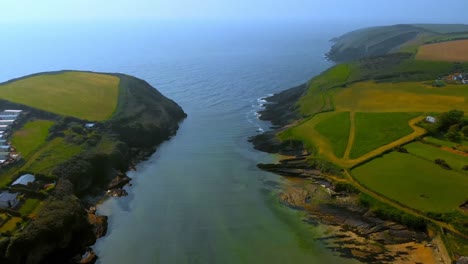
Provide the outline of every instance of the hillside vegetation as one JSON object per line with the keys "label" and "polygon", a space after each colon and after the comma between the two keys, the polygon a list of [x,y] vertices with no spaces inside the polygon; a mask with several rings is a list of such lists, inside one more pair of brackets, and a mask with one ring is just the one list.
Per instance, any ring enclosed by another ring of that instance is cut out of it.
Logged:
{"label": "hillside vegetation", "polygon": [[415,24],[402,24],[398,25],[374,27],[361,29],[345,34],[332,40],[336,42],[328,54],[328,57],[332,60],[338,62],[352,61],[367,57],[378,56],[403,51],[415,52],[417,47],[422,44],[432,42],[438,42],[450,40],[468,38],[468,25],[455,24],[449,25]]}
{"label": "hillside vegetation", "polygon": [[64,116],[70,116],[86,120],[99,121],[105,120],[111,117],[115,110],[117,105],[119,93],[119,79],[117,76],[84,72],[58,72],[31,76],[11,81],[0,85],[0,98],[10,101]]}

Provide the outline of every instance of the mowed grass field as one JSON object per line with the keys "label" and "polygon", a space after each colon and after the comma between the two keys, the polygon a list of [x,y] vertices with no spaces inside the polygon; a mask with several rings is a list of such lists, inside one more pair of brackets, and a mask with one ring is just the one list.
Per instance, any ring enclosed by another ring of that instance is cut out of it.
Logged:
{"label": "mowed grass field", "polygon": [[434,163],[410,154],[405,154],[397,152],[392,152],[353,169],[351,172],[357,180],[369,188],[387,197],[421,211],[426,212],[450,212],[456,210],[468,197],[468,182],[465,174],[444,169]]}
{"label": "mowed grass field", "polygon": [[0,98],[17,103],[26,105],[61,115],[75,117],[88,120],[99,121],[107,119],[111,117],[115,110],[117,105],[119,92],[119,78],[115,76],[94,73],[80,72],[65,72],[57,74],[45,74],[29,77],[12,82],[0,85]]}
{"label": "mowed grass field", "polygon": [[455,40],[457,41],[452,41],[430,44],[424,45],[419,48],[415,59],[421,60],[440,61],[468,62],[468,40]]}
{"label": "mowed grass field", "polygon": [[[468,164],[468,157],[464,156],[444,150],[437,147],[426,144],[419,142],[412,142],[404,147],[412,154],[432,162],[436,159],[441,159],[446,160],[447,164],[451,166],[453,170],[462,171],[463,166]],[[468,178],[464,180],[468,182]]]}
{"label": "mowed grass field", "polygon": [[357,158],[379,147],[383,146],[412,133],[413,129],[408,124],[409,120],[410,120],[419,115],[420,114],[401,112],[403,113],[365,113],[359,112],[355,114],[355,136],[353,145],[350,154],[350,158]]}
{"label": "mowed grass field", "polygon": [[16,148],[17,152],[20,152],[26,159],[35,151],[42,145],[44,144],[47,138],[50,128],[54,123],[53,121],[41,120],[35,120],[27,123],[19,130],[14,133],[11,140],[12,146]]}
{"label": "mowed grass field", "polygon": [[453,109],[459,109],[468,112],[468,104],[467,100],[468,94],[468,88],[464,85],[448,85],[442,88],[435,88],[422,82],[383,83],[377,83],[369,81],[352,84],[344,89],[335,90],[334,103],[336,111],[376,112],[444,112]]}
{"label": "mowed grass field", "polygon": [[282,140],[293,139],[298,139],[304,142],[306,146],[317,149],[318,154],[332,160],[335,160],[342,157],[347,145],[350,127],[349,112],[328,112],[319,114],[310,119],[306,120],[300,124],[280,133],[279,136]]}

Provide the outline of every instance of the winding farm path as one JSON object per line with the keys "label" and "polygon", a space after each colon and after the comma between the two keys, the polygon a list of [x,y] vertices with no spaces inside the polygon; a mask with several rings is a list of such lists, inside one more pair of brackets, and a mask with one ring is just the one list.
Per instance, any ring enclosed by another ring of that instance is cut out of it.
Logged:
{"label": "winding farm path", "polygon": [[[344,161],[348,166],[346,167],[351,167],[355,165],[363,162],[371,158],[381,154],[386,151],[398,146],[405,144],[413,140],[418,137],[426,134],[427,132],[425,129],[416,125],[418,123],[424,119],[424,116],[420,116],[412,119],[408,122],[409,125],[414,131],[410,134],[400,138],[388,144],[375,149],[356,159],[348,159]],[[349,146],[349,141],[348,144]]]}

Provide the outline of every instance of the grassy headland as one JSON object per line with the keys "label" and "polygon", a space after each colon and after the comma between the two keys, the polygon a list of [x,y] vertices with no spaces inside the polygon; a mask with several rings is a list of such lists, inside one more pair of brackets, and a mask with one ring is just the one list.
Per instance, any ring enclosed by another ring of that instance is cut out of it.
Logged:
{"label": "grassy headland", "polygon": [[[11,138],[12,145],[23,159],[0,168],[0,190],[10,189],[19,194],[19,207],[0,211],[0,263],[29,263],[48,262],[47,258],[52,257],[57,262],[56,251],[64,255],[59,258],[66,262],[68,257],[83,253],[83,249],[94,243],[96,236],[102,236],[103,225],[99,227],[89,219],[102,219],[97,222],[106,222],[100,216],[89,217],[83,204],[89,205],[87,198],[94,195],[102,196],[111,181],[128,170],[131,165],[154,152],[157,145],[171,136],[176,132],[179,123],[186,115],[176,103],[165,97],[145,81],[127,75],[66,71],[38,74],[10,81],[0,85],[0,109],[23,109],[23,114],[14,125]],[[9,187],[13,181],[27,172],[37,176],[34,184],[22,187]],[[94,121],[93,126],[87,127],[90,121]]]}
{"label": "grassy headland", "polygon": [[[450,246],[467,240],[468,211],[462,206],[468,199],[467,191],[468,149],[466,142],[468,138],[468,118],[462,116],[468,112],[468,86],[452,78],[453,74],[468,74],[468,65],[463,58],[466,54],[462,39],[468,38],[468,25],[397,25],[395,26],[368,28],[349,33],[334,40],[335,44],[328,55],[333,60],[346,63],[336,65],[310,80],[291,111],[295,111],[300,118],[279,130],[276,139],[283,143],[300,141],[310,154],[306,160],[308,164],[297,166],[298,169],[311,168],[322,170],[322,175],[330,181],[362,193],[366,198],[363,204],[373,213],[380,217],[420,227],[429,223],[444,231],[442,235],[446,240],[452,259],[467,253],[463,248]],[[287,170],[296,167],[297,161],[293,159],[287,167],[281,168],[281,164],[275,168],[284,175]],[[436,124],[424,124],[425,116],[436,116]],[[340,169],[322,169],[327,162]],[[431,58],[425,56],[430,48]],[[453,44],[457,47],[447,51]],[[448,113],[452,109],[461,110]],[[449,118],[454,113],[457,118]]]}

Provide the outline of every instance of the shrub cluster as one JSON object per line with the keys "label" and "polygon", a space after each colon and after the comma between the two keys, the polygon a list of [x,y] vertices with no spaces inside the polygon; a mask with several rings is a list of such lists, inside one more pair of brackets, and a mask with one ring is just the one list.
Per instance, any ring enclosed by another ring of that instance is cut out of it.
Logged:
{"label": "shrub cluster", "polygon": [[368,195],[361,193],[359,197],[360,204],[368,208],[374,214],[381,219],[393,221],[397,222],[414,229],[419,230],[423,230],[427,227],[427,222],[424,218],[416,216],[409,214],[390,206],[375,199]]}
{"label": "shrub cluster", "polygon": [[435,161],[435,165],[436,164],[440,166],[445,169],[450,170],[452,169],[447,163],[445,160],[441,159],[437,158],[439,159],[435,159],[434,163]]}

